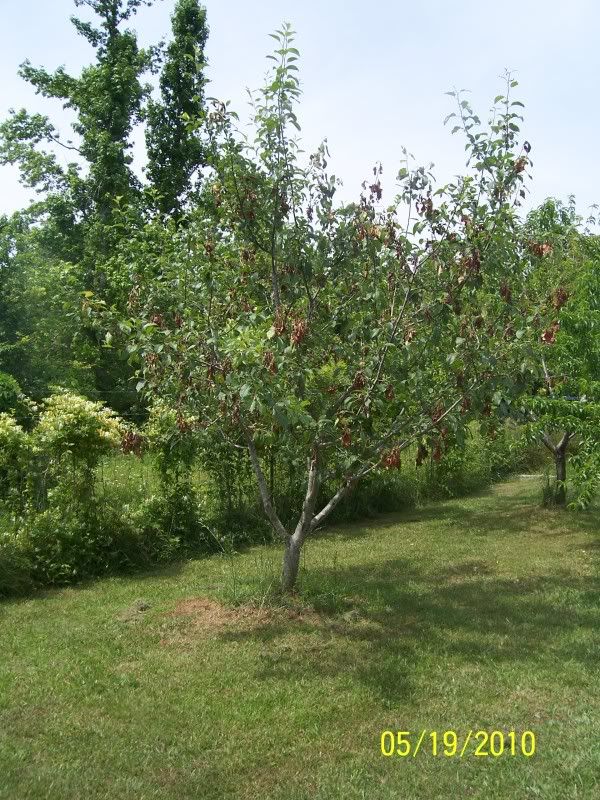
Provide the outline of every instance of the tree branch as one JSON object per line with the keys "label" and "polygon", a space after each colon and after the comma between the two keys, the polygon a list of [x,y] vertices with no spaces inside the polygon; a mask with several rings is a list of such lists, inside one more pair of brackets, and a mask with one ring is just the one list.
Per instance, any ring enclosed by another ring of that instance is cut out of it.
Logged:
{"label": "tree branch", "polygon": [[77,152],[77,153],[81,154],[81,150],[74,146],[67,145],[62,142],[56,137],[52,136],[51,134],[47,134],[48,139],[53,142],[65,149]]}
{"label": "tree branch", "polygon": [[339,503],[343,499],[366,472],[373,467],[364,467],[352,476],[347,479],[345,484],[341,487],[317,515],[314,516],[310,525],[310,531],[314,530],[321,525]]}
{"label": "tree branch", "polygon": [[319,453],[317,448],[315,447],[310,458],[307,485],[307,489],[299,521],[296,529],[295,534],[302,537],[313,527],[312,524],[314,517],[314,513],[320,481],[319,468]]}
{"label": "tree branch", "polygon": [[278,534],[286,544],[290,537],[288,532],[279,518],[271,500],[270,494],[264,474],[261,467],[255,443],[250,432],[245,431],[249,454],[256,477],[264,509],[267,516],[277,534]]}
{"label": "tree branch", "polygon": [[570,441],[572,437],[572,435],[569,431],[565,431],[557,447],[557,451],[561,453],[565,452]]}
{"label": "tree branch", "polygon": [[[346,479],[345,483],[313,519],[309,530],[313,530],[323,523],[328,516],[359,480],[379,465],[380,458],[372,463],[364,465],[353,474]],[[432,423],[423,430],[416,431],[412,434],[399,445],[399,450],[403,452],[418,436],[422,436],[438,425],[447,415],[451,413],[461,401],[461,396],[451,404],[435,423]],[[375,455],[379,456],[384,446],[397,432],[393,425],[390,430],[375,446]],[[476,384],[472,384],[468,391],[473,389]]]}
{"label": "tree branch", "polygon": [[544,445],[551,451],[553,455],[556,455],[556,447],[546,432],[545,431],[542,435],[541,439]]}

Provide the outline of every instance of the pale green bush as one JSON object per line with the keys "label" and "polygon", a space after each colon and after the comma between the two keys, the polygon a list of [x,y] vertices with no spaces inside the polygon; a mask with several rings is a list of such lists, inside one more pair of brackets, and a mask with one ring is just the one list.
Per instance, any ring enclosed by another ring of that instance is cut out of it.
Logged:
{"label": "pale green bush", "polygon": [[31,443],[28,435],[13,417],[5,413],[0,413],[0,506],[4,506],[10,512],[22,512],[26,494],[27,469],[31,459]]}

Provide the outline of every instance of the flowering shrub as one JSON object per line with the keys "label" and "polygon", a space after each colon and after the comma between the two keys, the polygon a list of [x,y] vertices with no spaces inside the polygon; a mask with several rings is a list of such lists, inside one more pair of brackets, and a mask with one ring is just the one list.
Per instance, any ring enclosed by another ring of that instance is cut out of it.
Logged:
{"label": "flowering shrub", "polygon": [[110,531],[105,523],[106,513],[95,494],[96,470],[101,457],[117,449],[122,440],[122,424],[113,412],[98,403],[68,392],[62,392],[47,399],[43,404],[39,420],[31,433],[26,433],[11,416],[0,414],[0,491],[3,504],[12,511],[15,526],[13,551],[16,547],[30,566],[30,575],[45,583],[63,583],[75,578],[104,571],[115,563],[115,541],[122,526],[118,518],[114,519]]}
{"label": "flowering shrub", "polygon": [[34,456],[31,466],[34,502],[38,510],[43,510],[50,505],[66,507],[76,504],[88,505],[92,502],[95,482],[94,472],[102,456],[118,449],[122,438],[122,424],[113,412],[98,403],[68,392],[64,392],[50,397],[44,402],[39,421],[32,434]]}
{"label": "flowering shrub", "polygon": [[66,455],[90,467],[94,467],[102,456],[119,447],[122,439],[122,424],[114,412],[98,403],[68,392],[64,392],[48,398],[44,403],[44,409],[34,433],[34,441],[36,449],[55,459],[61,459]]}
{"label": "flowering shrub", "polygon": [[27,434],[14,418],[7,414],[0,412],[0,504],[12,511],[18,511],[22,509],[24,497],[25,479],[30,452],[30,440]]}

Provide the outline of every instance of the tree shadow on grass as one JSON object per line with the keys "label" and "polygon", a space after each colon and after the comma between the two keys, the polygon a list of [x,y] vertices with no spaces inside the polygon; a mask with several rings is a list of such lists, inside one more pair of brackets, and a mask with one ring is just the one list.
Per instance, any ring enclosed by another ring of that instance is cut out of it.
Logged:
{"label": "tree shadow on grass", "polygon": [[295,623],[275,618],[270,624],[247,631],[223,631],[223,640],[262,642],[264,655],[257,677],[263,680],[282,678],[300,681],[310,676],[331,677],[345,671],[390,705],[413,698],[418,692],[413,678],[418,661],[428,658],[432,666],[452,663],[453,667],[511,664],[520,668],[556,668],[556,664],[576,662],[589,671],[597,669],[598,623],[599,600],[597,578],[576,576],[569,573],[510,579],[500,577],[476,559],[429,573],[417,569],[413,563],[399,557],[376,568],[359,566],[340,570],[316,569],[310,578],[313,586],[361,587],[353,596],[354,610],[349,614],[336,607],[314,619],[310,616]]}
{"label": "tree shadow on grass", "polygon": [[[308,675],[335,676],[345,669],[390,704],[416,695],[414,664],[427,657],[432,665],[449,663],[467,668],[477,665],[507,665],[556,669],[557,664],[576,662],[585,669],[597,669],[600,598],[598,577],[559,570],[549,575],[500,575],[482,558],[475,557],[435,569],[421,569],[413,560],[397,558],[375,565],[321,567],[315,564],[303,578],[303,597],[323,613],[315,622],[309,616],[291,627],[289,620],[275,621],[251,631],[227,631],[222,634],[225,639],[258,639],[264,646],[265,656],[259,672],[262,679],[282,677],[300,681]],[[370,524],[340,526],[327,532],[327,537],[341,541],[371,537],[405,524],[424,537],[437,536],[450,528],[466,538],[515,536],[570,537],[575,533],[572,513],[543,509],[521,494],[493,490],[482,491],[475,506],[470,498],[435,503],[425,508],[387,515]],[[598,521],[593,514],[577,514],[576,528],[591,535],[589,542],[565,545],[566,550],[583,549],[593,552],[600,546]]]}
{"label": "tree shadow on grass", "polygon": [[[335,539],[354,539],[372,536],[375,528],[379,530],[413,524],[434,523],[438,526],[451,526],[467,535],[507,534],[526,533],[542,525],[546,526],[548,536],[572,535],[572,530],[564,530],[564,526],[572,529],[574,520],[579,530],[600,535],[600,524],[597,514],[590,511],[574,512],[562,509],[544,509],[539,505],[531,502],[531,498],[518,495],[503,495],[491,488],[465,498],[460,498],[437,502],[420,509],[386,514],[370,521],[354,522],[319,531],[317,535]],[[473,497],[480,500],[475,508],[472,503]]]}
{"label": "tree shadow on grass", "polygon": [[128,584],[133,581],[153,580],[177,577],[185,568],[189,560],[182,559],[160,565],[150,565],[139,568],[132,567],[131,569],[107,571],[96,576],[91,576],[76,582],[35,587],[29,587],[20,594],[15,593],[6,597],[0,597],[0,608],[29,602],[33,600],[42,600],[46,602],[56,601],[63,602],[66,593],[73,594],[88,591],[97,587],[104,581],[111,580],[118,584]]}

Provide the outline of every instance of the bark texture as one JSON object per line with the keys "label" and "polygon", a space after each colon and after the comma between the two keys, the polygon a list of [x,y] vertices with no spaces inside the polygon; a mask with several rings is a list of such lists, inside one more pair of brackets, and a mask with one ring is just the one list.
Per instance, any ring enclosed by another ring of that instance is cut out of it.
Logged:
{"label": "bark texture", "polygon": [[554,500],[557,505],[564,506],[566,502],[567,459],[567,452],[568,446],[574,434],[566,431],[556,445],[547,433],[543,435],[542,440],[545,445],[552,453],[555,461],[556,481],[556,486],[554,494]]}

